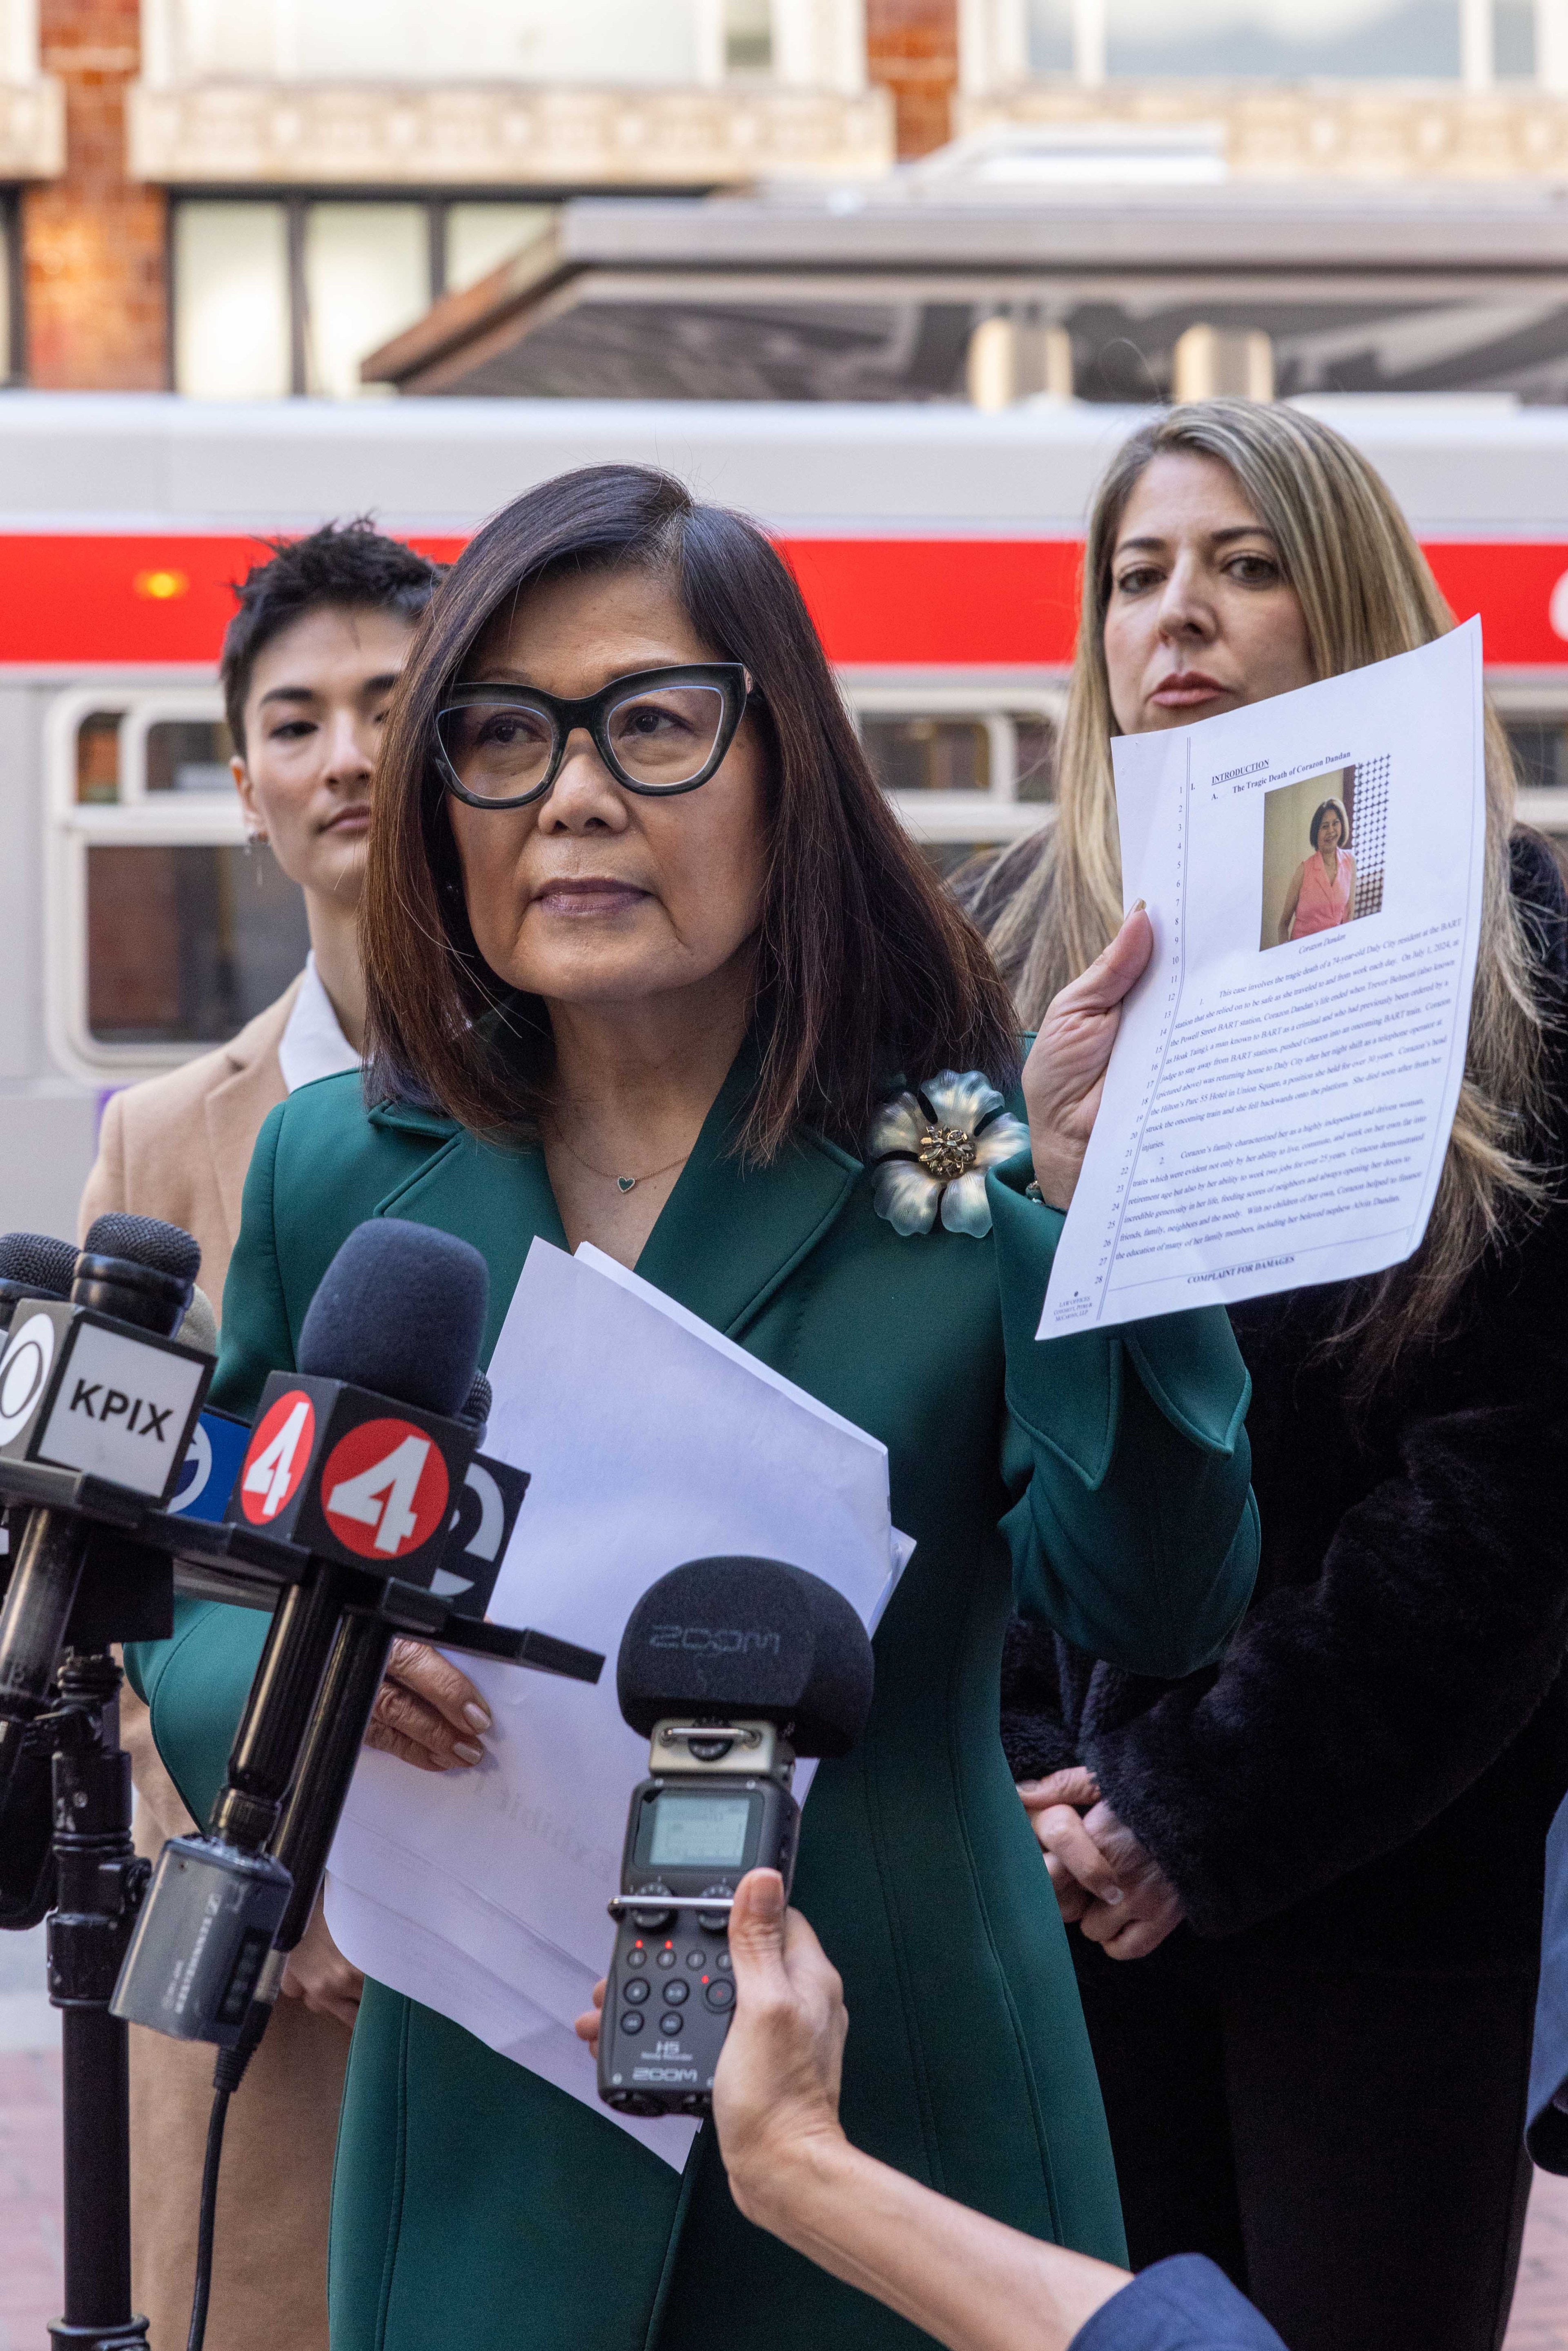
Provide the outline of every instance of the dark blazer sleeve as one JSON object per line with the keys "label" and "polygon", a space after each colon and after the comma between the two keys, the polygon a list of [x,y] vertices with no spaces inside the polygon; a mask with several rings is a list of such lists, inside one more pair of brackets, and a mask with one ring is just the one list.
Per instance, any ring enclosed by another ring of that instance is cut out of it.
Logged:
{"label": "dark blazer sleeve", "polygon": [[1100,2308],[1072,2338],[1068,2351],[1286,2351],[1277,2333],[1213,2263],[1200,2255],[1184,2255],[1159,2262],[1144,2271]]}
{"label": "dark blazer sleeve", "polygon": [[[1129,1719],[1092,1725],[1082,1748],[1107,1799],[1176,1886],[1196,1931],[1215,1937],[1242,1931],[1407,1842],[1473,1784],[1522,1730],[1563,1667],[1568,1638],[1568,1207],[1557,1207],[1476,1276],[1472,1311],[1396,1424],[1398,1468],[1340,1518],[1315,1579],[1277,1585],[1253,1606],[1217,1672],[1194,1677]],[[1301,1420],[1289,1441],[1322,1444],[1326,1435]],[[1552,1087],[1563,1085],[1563,1056],[1552,1051]],[[1560,1134],[1536,1154],[1561,1160]]]}
{"label": "dark blazer sleeve", "polygon": [[1418,1419],[1404,1431],[1402,1476],[1385,1481],[1340,1520],[1316,1581],[1274,1589],[1250,1613],[1217,1674],[1176,1687],[1130,1721],[1093,1730],[1083,1748],[1106,1798],[1174,1881],[1196,1931],[1218,1936],[1240,1931],[1407,1841],[1477,1780],[1525,1725],[1560,1672],[1568,1645],[1568,1495],[1563,1422],[1568,1368],[1555,1345],[1535,1365],[1539,1399]]}
{"label": "dark blazer sleeve", "polygon": [[1001,1464],[1005,1485],[1017,1499],[1001,1523],[1012,1554],[1016,1602],[1020,1614],[1043,1620],[1078,1646],[1137,1673],[1172,1677],[1193,1670],[1223,1646],[1250,1596],[1258,1561],[1258,1520],[1249,1488],[1249,1454],[1244,1422],[1250,1384],[1224,1311],[1207,1307],[1115,1330],[1076,1332],[1040,1343],[1035,1336],[1062,1217],[1025,1195],[1032,1172],[1026,1151],[988,1174],[1006,1358],[1006,1419]]}

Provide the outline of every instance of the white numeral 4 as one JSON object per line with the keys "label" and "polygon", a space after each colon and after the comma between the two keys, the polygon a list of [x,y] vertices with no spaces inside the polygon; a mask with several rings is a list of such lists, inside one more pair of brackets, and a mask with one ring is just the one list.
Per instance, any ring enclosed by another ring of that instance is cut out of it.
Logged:
{"label": "white numeral 4", "polygon": [[262,1517],[273,1517],[289,1494],[295,1454],[311,1406],[304,1398],[297,1403],[280,1427],[252,1462],[245,1476],[244,1491],[263,1495]]}
{"label": "white numeral 4", "polygon": [[377,1529],[374,1547],[379,1552],[392,1553],[417,1530],[417,1520],[412,1506],[431,1447],[430,1439],[410,1436],[378,1463],[336,1486],[326,1499],[327,1512]]}

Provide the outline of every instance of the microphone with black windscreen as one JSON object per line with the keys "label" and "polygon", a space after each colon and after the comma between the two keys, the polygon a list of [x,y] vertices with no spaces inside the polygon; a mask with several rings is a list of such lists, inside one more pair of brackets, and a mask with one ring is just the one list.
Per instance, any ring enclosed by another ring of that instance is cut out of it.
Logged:
{"label": "microphone with black windscreen", "polygon": [[78,1253],[74,1244],[36,1233],[17,1231],[0,1236],[0,1331],[9,1329],[17,1302],[30,1297],[59,1301],[68,1299]]}
{"label": "microphone with black windscreen", "polygon": [[[192,1302],[201,1249],[189,1234],[158,1220],[115,1212],[97,1218],[73,1264],[67,1300],[20,1292],[14,1298],[0,1369],[0,1495],[8,1468],[36,1465],[73,1473],[100,1503],[123,1496],[129,1510],[166,1500],[176,1482],[211,1373],[211,1358],[173,1338]],[[60,1655],[94,1534],[90,1518],[74,1507],[34,1507],[19,1534],[0,1620],[0,1789],[17,1766],[28,1723],[49,1706]],[[59,1267],[58,1245],[24,1235],[25,1272]]]}
{"label": "microphone with black windscreen", "polygon": [[629,1619],[617,1659],[617,1695],[623,1719],[650,1740],[650,1775],[632,1793],[619,1894],[610,1906],[618,1931],[607,1984],[599,2045],[599,2094],[610,2105],[634,2115],[708,2114],[714,2076],[735,2001],[727,1924],[738,1880],[757,1865],[779,1869],[789,1892],[801,1814],[790,1788],[796,1758],[844,1756],[863,1730],[874,1690],[872,1642],[851,1603],[823,1580],[784,1562],[718,1556],[678,1566],[650,1587]]}

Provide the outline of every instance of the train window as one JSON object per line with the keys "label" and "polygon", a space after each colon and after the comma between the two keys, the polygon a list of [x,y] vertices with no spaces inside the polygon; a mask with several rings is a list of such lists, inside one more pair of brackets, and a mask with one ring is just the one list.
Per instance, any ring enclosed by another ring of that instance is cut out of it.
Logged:
{"label": "train window", "polygon": [[111,804],[118,799],[120,788],[120,717],[119,713],[99,711],[89,714],[80,723],[76,735],[76,799],[80,805]]}
{"label": "train window", "polygon": [[1035,804],[1055,800],[1058,728],[1050,719],[1040,716],[1024,716],[1015,719],[1016,765],[1016,799]]}
{"label": "train window", "polygon": [[300,894],[268,857],[247,859],[238,845],[92,844],[87,850],[88,1028],[93,1041],[106,1046],[204,1045],[230,1036],[278,996],[303,964],[308,945]]}
{"label": "train window", "polygon": [[1526,789],[1557,789],[1568,783],[1568,722],[1560,716],[1542,719],[1522,718],[1507,721],[1506,731],[1514,756],[1521,786]]}
{"label": "train window", "polygon": [[991,744],[985,720],[922,715],[909,717],[869,716],[862,723],[862,739],[874,775],[886,790],[896,794],[910,791],[987,791],[991,786]]}
{"label": "train window", "polygon": [[219,791],[229,794],[234,789],[230,764],[232,747],[228,727],[223,720],[178,718],[156,721],[146,728],[144,787],[149,791]]}
{"label": "train window", "polygon": [[1055,794],[1057,744],[1066,698],[1062,687],[1044,683],[977,695],[973,686],[936,684],[920,693],[852,674],[845,685],[873,772],[938,872],[947,875],[977,851],[1005,842],[1037,829]]}
{"label": "train window", "polygon": [[308,944],[302,901],[267,852],[245,855],[243,824],[228,768],[230,743],[216,688],[172,686],[70,692],[57,696],[47,721],[50,796],[47,1001],[51,1040],[63,1064],[91,1082],[126,1081],[227,1040],[279,993],[303,964]]}

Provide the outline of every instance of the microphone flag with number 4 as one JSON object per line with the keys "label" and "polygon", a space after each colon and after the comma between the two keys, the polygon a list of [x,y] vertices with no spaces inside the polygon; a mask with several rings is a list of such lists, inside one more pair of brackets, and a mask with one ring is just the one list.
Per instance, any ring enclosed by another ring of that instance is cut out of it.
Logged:
{"label": "microphone flag with number 4", "polygon": [[335,1379],[297,1373],[274,1373],[268,1382],[225,1516],[351,1565],[376,1564],[409,1582],[428,1586],[443,1552],[454,1493],[462,1491],[476,1447],[474,1427]]}

